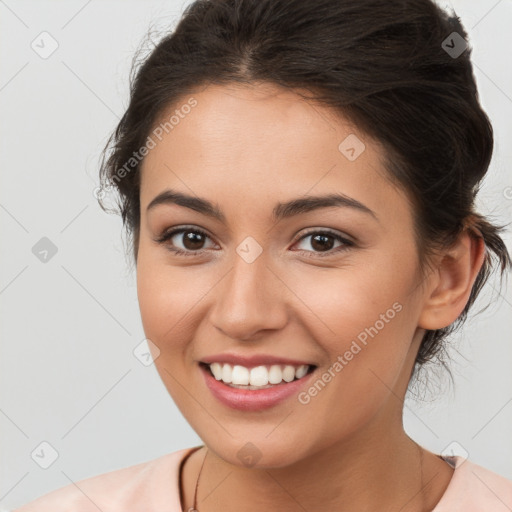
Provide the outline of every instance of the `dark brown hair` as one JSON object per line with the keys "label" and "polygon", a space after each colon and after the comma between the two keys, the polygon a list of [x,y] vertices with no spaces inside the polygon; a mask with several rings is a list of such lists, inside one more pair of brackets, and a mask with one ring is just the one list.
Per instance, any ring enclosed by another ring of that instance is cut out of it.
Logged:
{"label": "dark brown hair", "polygon": [[135,263],[137,258],[140,216],[139,192],[141,159],[132,157],[146,144],[151,130],[166,111],[199,87],[214,84],[269,82],[296,91],[310,91],[309,97],[350,119],[361,131],[382,144],[386,154],[388,176],[408,194],[414,206],[417,244],[422,265],[434,250],[448,246],[465,229],[486,242],[486,256],[464,311],[453,325],[426,333],[416,360],[415,369],[439,354],[443,339],[464,321],[468,311],[488,278],[496,259],[502,275],[511,264],[510,256],[499,233],[502,229],[474,211],[474,200],[490,163],[493,147],[492,127],[479,102],[465,31],[456,15],[445,12],[429,0],[198,0],[187,6],[175,29],[163,37],[145,60],[132,67],[129,105],[103,152],[100,174],[101,186],[114,188],[118,196],[117,203],[132,246]]}

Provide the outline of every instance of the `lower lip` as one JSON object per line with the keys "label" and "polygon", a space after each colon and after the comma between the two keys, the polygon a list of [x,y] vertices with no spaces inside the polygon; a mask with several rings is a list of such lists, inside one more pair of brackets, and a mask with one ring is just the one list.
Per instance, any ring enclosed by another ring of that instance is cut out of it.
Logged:
{"label": "lower lip", "polygon": [[297,395],[300,391],[308,382],[311,376],[315,373],[316,369],[303,377],[287,383],[282,383],[269,388],[258,390],[247,390],[231,387],[222,382],[215,379],[208,369],[201,365],[199,365],[205,379],[205,383],[215,397],[224,404],[234,409],[245,411],[260,411],[274,406],[293,395]]}

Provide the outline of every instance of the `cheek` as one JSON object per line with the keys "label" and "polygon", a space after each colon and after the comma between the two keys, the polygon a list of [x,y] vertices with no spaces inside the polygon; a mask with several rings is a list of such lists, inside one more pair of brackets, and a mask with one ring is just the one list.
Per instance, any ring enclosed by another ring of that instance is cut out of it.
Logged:
{"label": "cheek", "polygon": [[156,363],[176,364],[179,359],[174,355],[185,351],[196,334],[196,330],[205,314],[205,309],[211,297],[212,290],[219,279],[218,273],[206,271],[199,266],[173,266],[166,259],[166,255],[159,251],[147,249],[141,246],[137,268],[137,292],[142,323],[146,336],[158,346],[161,352],[160,360]]}
{"label": "cheek", "polygon": [[304,302],[304,318],[308,318],[308,329],[315,334],[316,340],[324,344],[330,353],[348,350],[351,340],[358,340],[362,342],[373,335],[382,338],[394,338],[401,332],[400,340],[404,337],[407,317],[413,323],[414,319],[402,313],[410,305],[415,281],[415,272],[414,259],[405,257],[397,258],[391,253],[378,261],[368,261],[337,268],[316,269],[289,276],[289,281],[295,284],[293,290]]}
{"label": "cheek", "polygon": [[174,270],[170,267],[163,264],[150,252],[140,248],[137,269],[137,292],[142,322],[146,336],[159,346],[160,350],[168,350],[170,346],[168,340],[173,339],[179,343],[183,338],[183,322],[198,295],[197,287],[193,278],[185,273]]}
{"label": "cheek", "polygon": [[[401,375],[417,325],[418,305],[412,292],[417,281],[415,259],[402,254],[403,259],[392,258],[391,252],[388,260],[384,257],[378,264],[358,265],[337,270],[332,268],[324,274],[302,274],[300,296],[304,298],[310,312],[304,309],[305,327],[317,344],[321,345],[327,358],[317,387],[322,398],[310,400],[325,400],[329,405],[322,409],[339,416],[336,423],[344,424],[358,416],[360,420],[371,415],[385,400]],[[346,414],[351,411],[350,419]]]}
{"label": "cheek", "polygon": [[168,392],[182,412],[188,416],[188,412],[191,407],[190,396],[185,390],[190,377],[190,369],[184,362],[193,360],[186,355],[197,326],[200,300],[206,292],[204,284],[200,285],[186,268],[180,270],[164,264],[148,251],[140,250],[137,268],[137,290],[140,312],[145,335],[158,349],[153,348],[152,353],[155,366]]}

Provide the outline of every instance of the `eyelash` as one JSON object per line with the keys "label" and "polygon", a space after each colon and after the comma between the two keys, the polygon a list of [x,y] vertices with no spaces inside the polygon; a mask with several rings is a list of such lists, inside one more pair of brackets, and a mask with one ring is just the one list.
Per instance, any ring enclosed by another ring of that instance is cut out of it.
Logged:
{"label": "eyelash", "polygon": [[[331,236],[344,245],[325,252],[320,252],[300,250],[299,252],[306,253],[306,257],[327,257],[340,252],[347,250],[355,245],[353,242],[328,229],[318,230],[319,229],[309,231],[302,235],[295,243],[297,243],[312,235],[318,234]],[[200,229],[193,227],[183,227],[166,232],[164,231],[159,237],[154,240],[158,243],[163,244],[176,235],[185,232],[192,232],[200,234],[206,237],[211,238],[207,233]],[[189,250],[184,250],[170,246],[166,247],[175,254],[179,256],[196,256],[201,254],[208,249],[203,249],[195,251]]]}

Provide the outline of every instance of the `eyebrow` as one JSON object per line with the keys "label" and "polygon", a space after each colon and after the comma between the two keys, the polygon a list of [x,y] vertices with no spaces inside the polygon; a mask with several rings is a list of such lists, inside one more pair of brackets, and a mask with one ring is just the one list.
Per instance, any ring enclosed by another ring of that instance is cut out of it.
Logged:
{"label": "eyebrow", "polygon": [[[321,208],[336,207],[342,207],[354,209],[370,215],[378,220],[377,215],[368,207],[355,199],[340,193],[333,193],[328,195],[318,196],[310,196],[299,198],[286,202],[277,203],[272,212],[272,219],[276,222],[283,219],[298,215],[307,213]],[[217,205],[205,199],[193,196],[169,189],[166,189],[152,200],[147,207],[147,212],[153,209],[159,205],[170,204],[174,204],[194,210],[206,216],[214,218],[226,224],[226,217]]]}

